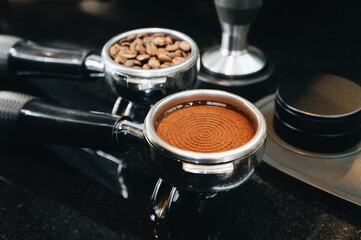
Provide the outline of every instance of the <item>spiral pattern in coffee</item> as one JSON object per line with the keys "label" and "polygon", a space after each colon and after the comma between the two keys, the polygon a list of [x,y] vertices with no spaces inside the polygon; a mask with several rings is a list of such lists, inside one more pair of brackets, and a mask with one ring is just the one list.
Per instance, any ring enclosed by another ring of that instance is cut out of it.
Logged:
{"label": "spiral pattern in coffee", "polygon": [[157,129],[157,134],[165,141],[171,145],[181,149],[195,152],[208,153],[227,151],[241,146],[249,141],[255,135],[255,130],[252,122],[240,112],[229,109],[225,107],[206,105],[201,105],[182,108],[165,115],[159,122]]}

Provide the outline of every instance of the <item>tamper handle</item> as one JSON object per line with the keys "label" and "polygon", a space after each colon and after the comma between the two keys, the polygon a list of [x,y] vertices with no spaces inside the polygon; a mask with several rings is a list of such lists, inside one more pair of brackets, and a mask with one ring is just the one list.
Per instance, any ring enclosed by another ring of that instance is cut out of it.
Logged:
{"label": "tamper handle", "polygon": [[263,0],[214,0],[217,11],[219,17],[221,21],[233,25],[247,25],[251,23],[256,16],[261,6],[262,6]]}
{"label": "tamper handle", "polygon": [[251,24],[262,4],[262,0],[215,0],[215,4],[222,30],[222,38],[220,47],[216,46],[205,51],[202,56],[202,65],[207,72],[224,77],[233,79],[238,78],[242,78],[261,71],[266,65],[266,59],[263,53],[258,49],[248,45],[247,36]]}
{"label": "tamper handle", "polygon": [[103,64],[101,61],[101,57],[91,53],[91,51],[83,49],[65,49],[43,46],[33,42],[18,37],[6,35],[0,35],[0,76],[12,74],[17,75],[31,75],[54,76],[77,78],[86,78],[95,76],[97,77],[103,70]]}
{"label": "tamper handle", "polygon": [[83,111],[65,108],[44,102],[37,98],[20,93],[0,91],[0,141],[33,142],[69,145],[84,147],[94,147],[104,149],[119,150],[119,148],[136,147],[142,140],[142,130],[125,117],[121,117],[105,113]]}

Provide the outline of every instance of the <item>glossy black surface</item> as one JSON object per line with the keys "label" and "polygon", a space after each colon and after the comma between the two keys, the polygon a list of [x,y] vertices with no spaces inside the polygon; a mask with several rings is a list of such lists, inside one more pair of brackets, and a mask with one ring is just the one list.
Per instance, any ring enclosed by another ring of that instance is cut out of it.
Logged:
{"label": "glossy black surface", "polygon": [[[249,181],[236,189],[219,195],[205,204],[184,193],[183,201],[175,202],[171,217],[166,224],[156,224],[150,219],[151,211],[150,197],[157,178],[141,152],[128,152],[122,155],[121,165],[107,160],[100,169],[99,158],[80,149],[54,146],[17,146],[8,144],[0,146],[0,239],[157,239],[252,239],[361,239],[361,212],[360,207],[344,201],[294,179],[263,163]],[[0,1],[0,33],[16,35],[39,42],[56,46],[100,49],[107,40],[118,33],[135,28],[156,26],[172,28],[186,33],[197,42],[201,50],[220,41],[220,28],[212,1],[194,1],[186,0],[173,5],[167,1],[98,1]],[[277,0],[265,2],[250,30],[250,43],[264,50],[276,66],[277,81],[285,81],[302,72],[325,72],[339,75],[360,83],[361,74],[360,37],[357,33],[361,22],[357,1],[345,4],[339,1],[293,1]],[[116,98],[102,81],[82,83],[53,79],[23,79],[1,78],[0,89],[22,91],[54,101],[66,106],[87,110],[110,111]],[[202,208],[202,214],[197,213]]]}
{"label": "glossy black surface", "polygon": [[116,149],[116,143],[113,135],[116,128],[116,124],[121,118],[114,115],[97,112],[77,111],[72,109],[64,108],[44,102],[38,99],[29,102],[21,109],[17,124],[17,130],[13,134],[20,142],[20,138],[26,141],[32,141],[41,143],[62,144],[68,144],[73,146],[88,147],[93,147],[112,150]]}
{"label": "glossy black surface", "polygon": [[[18,75],[35,75],[40,76],[42,75],[51,76],[79,78],[84,78],[88,76],[88,74],[85,68],[85,60],[89,53],[88,51],[81,49],[76,51],[72,50],[52,48],[40,46],[33,42],[24,40],[15,44],[9,58],[9,68],[12,73]],[[46,65],[41,63],[46,60]]]}

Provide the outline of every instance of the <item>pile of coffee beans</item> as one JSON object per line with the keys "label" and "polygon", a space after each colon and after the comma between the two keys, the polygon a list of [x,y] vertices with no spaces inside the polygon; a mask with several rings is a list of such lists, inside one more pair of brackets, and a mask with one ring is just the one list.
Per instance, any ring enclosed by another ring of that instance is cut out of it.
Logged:
{"label": "pile of coffee beans", "polygon": [[142,34],[130,35],[121,39],[110,47],[109,54],[114,61],[124,66],[142,69],[151,69],[166,68],[184,61],[190,54],[191,50],[190,42],[178,40],[171,36],[168,36],[162,33],[149,34],[143,33]]}

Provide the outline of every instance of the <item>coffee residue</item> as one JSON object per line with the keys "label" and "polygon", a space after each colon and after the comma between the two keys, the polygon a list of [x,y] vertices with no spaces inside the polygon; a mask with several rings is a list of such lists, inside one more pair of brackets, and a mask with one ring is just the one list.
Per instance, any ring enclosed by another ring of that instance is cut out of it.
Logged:
{"label": "coffee residue", "polygon": [[156,131],[160,138],[171,145],[181,149],[196,152],[207,153],[222,152],[237,148],[248,142],[255,134],[255,128],[251,121],[241,112],[230,109],[225,107],[208,105],[199,105],[181,108],[164,115],[158,123]]}

